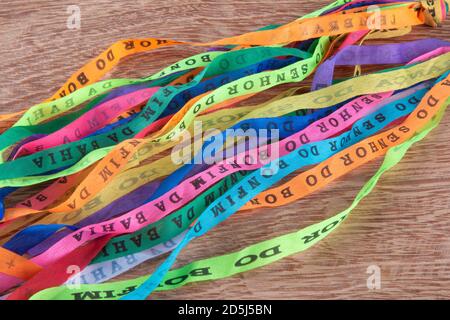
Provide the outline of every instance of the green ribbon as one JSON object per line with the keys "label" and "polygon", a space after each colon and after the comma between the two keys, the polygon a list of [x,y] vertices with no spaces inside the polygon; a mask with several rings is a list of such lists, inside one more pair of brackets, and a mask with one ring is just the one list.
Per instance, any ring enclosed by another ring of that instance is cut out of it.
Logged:
{"label": "green ribbon", "polygon": [[[348,208],[337,214],[320,222],[294,232],[249,246],[239,251],[211,258],[196,261],[174,270],[169,271],[160,285],[156,290],[161,291],[174,289],[192,282],[221,279],[273,263],[283,258],[306,250],[327,236],[347,219],[352,210],[373,190],[382,174],[398,164],[412,145],[421,140],[439,124],[446,109],[442,108],[434,118],[412,138],[401,144],[388,150],[383,163],[375,174],[367,181]],[[134,279],[102,284],[82,285],[78,288],[71,288],[64,286],[49,288],[37,293],[29,299],[34,300],[82,300],[91,299],[114,300],[134,290],[148,278],[147,275]]]}

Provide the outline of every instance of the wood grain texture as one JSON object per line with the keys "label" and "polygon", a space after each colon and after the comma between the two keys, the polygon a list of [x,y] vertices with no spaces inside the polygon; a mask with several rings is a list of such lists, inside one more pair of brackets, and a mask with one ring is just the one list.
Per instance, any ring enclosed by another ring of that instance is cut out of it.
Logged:
{"label": "wood grain texture", "polygon": [[[307,252],[290,257],[268,266],[219,281],[191,284],[179,289],[153,295],[159,299],[350,299],[450,298],[450,150],[448,146],[450,135],[450,114],[446,113],[441,125],[425,139],[413,147],[401,163],[383,177],[373,193],[356,208],[352,216],[330,236]],[[0,112],[6,113],[28,107],[47,98],[76,70],[110,44],[119,39],[151,36],[187,40],[212,40],[253,30],[268,24],[288,22],[326,4],[329,1],[241,1],[237,0],[219,1],[180,0],[93,1],[1,0],[0,5]],[[226,253],[263,240],[294,231],[338,212],[347,207],[362,185],[375,171],[381,160],[377,160],[346,176],[323,190],[295,203],[279,209],[268,209],[236,214],[201,239],[195,240],[179,257],[177,266],[196,260]],[[111,77],[144,77],[177,60],[201,51],[197,48],[175,47],[127,58],[107,76]],[[412,34],[395,41],[434,37],[450,40],[450,23],[440,28],[416,27]],[[368,266],[374,264],[382,268],[381,290],[369,290],[366,285]],[[81,30],[68,30],[66,7],[76,3],[81,9]],[[162,260],[158,259],[141,265],[119,278],[129,278],[148,273]],[[288,86],[284,86],[259,95],[258,99],[267,99]],[[340,74],[350,74],[344,69]]]}

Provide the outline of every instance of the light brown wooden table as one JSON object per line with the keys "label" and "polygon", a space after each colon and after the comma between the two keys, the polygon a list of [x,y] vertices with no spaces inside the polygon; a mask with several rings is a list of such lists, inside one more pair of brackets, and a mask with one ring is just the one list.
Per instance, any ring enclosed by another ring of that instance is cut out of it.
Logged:
{"label": "light brown wooden table", "polygon": [[[450,137],[450,116],[447,112],[441,125],[425,139],[413,147],[399,165],[384,175],[374,192],[357,207],[350,218],[328,238],[304,253],[295,255],[263,268],[218,281],[192,284],[173,291],[154,294],[157,299],[270,299],[428,298],[450,298],[450,153],[448,141]],[[0,5],[0,110],[4,113],[29,107],[47,98],[76,70],[110,44],[121,38],[162,37],[183,40],[212,40],[253,30],[268,24],[285,23],[324,5],[329,1],[199,1],[195,0],[163,1],[156,0],[120,1],[93,1],[1,0]],[[199,259],[226,253],[254,243],[293,231],[336,213],[348,206],[359,189],[376,169],[381,161],[374,161],[319,192],[283,208],[259,210],[233,216],[204,237],[196,240],[180,255],[177,266]],[[110,73],[107,77],[144,77],[177,60],[199,52],[199,48],[175,47],[128,58]],[[442,28],[416,27],[412,34],[395,41],[434,37],[450,40],[450,24],[446,23]],[[81,30],[68,30],[66,7],[76,3],[81,9]],[[381,290],[369,290],[366,285],[368,275],[366,271],[369,265],[378,265],[381,269]],[[161,259],[143,264],[119,278],[130,278],[150,272]],[[286,86],[260,94],[259,101],[270,98]],[[347,69],[340,74],[350,75]]]}

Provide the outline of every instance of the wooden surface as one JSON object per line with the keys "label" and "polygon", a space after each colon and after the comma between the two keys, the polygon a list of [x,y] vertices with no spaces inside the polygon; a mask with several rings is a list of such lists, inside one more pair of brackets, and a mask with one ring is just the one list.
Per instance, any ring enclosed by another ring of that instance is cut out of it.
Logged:
{"label": "wooden surface", "polygon": [[[447,112],[441,125],[424,140],[413,147],[401,163],[382,178],[372,194],[355,209],[352,216],[328,238],[304,253],[295,255],[263,268],[218,281],[192,284],[173,291],[154,294],[157,299],[270,299],[429,298],[450,298],[450,150],[448,146],[450,135],[450,114]],[[91,1],[1,0],[0,8],[0,111],[5,113],[31,106],[47,98],[77,69],[113,42],[121,38],[162,37],[183,40],[210,40],[238,34],[270,24],[287,22],[322,6],[329,1],[239,1],[204,1],[190,0],[168,1],[145,0],[131,1]],[[234,215],[203,238],[195,240],[180,256],[177,266],[199,259],[226,253],[254,243],[293,231],[336,213],[348,206],[359,189],[376,169],[380,161],[374,161],[312,196],[277,210],[267,209]],[[107,77],[140,77],[148,75],[181,58],[197,53],[199,49],[187,47],[176,47],[128,58]],[[446,23],[441,29],[425,27],[414,28],[413,34],[395,41],[433,37],[450,40],[450,24]],[[77,3],[81,9],[81,30],[69,30],[66,26],[66,6]],[[378,265],[381,269],[381,290],[369,290],[366,285],[368,275],[366,271],[369,265]],[[141,265],[120,278],[130,278],[150,272],[161,259]],[[267,99],[287,86],[261,94],[260,99]]]}

